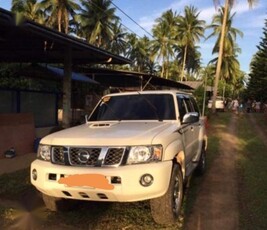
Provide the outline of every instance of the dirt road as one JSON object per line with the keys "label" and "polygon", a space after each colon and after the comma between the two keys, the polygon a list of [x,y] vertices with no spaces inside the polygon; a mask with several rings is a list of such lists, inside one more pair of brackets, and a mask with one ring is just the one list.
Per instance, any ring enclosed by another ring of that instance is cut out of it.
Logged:
{"label": "dirt road", "polygon": [[186,222],[185,227],[186,230],[208,230],[223,229],[234,230],[238,229],[238,209],[237,194],[238,190],[237,185],[237,175],[235,167],[237,139],[236,141],[235,130],[236,116],[232,116],[229,126],[225,129],[219,127],[215,127],[221,140],[220,143],[220,153],[213,163],[210,169],[207,173],[200,189],[200,193],[197,195],[197,199],[191,214]]}
{"label": "dirt road", "polygon": [[[238,121],[237,119],[243,118],[234,114],[233,113],[229,125],[226,127],[214,127],[220,139],[220,144],[218,157],[213,162],[210,169],[206,172],[205,176],[192,211],[185,221],[185,230],[235,230],[239,229],[238,194],[238,180],[237,176],[236,163],[238,155],[238,141],[236,133],[237,129],[236,125]],[[243,114],[243,116],[247,116],[251,126],[257,131],[256,135],[264,142],[267,148],[267,138],[266,134],[253,119],[254,114]],[[212,133],[208,134],[212,136]]]}

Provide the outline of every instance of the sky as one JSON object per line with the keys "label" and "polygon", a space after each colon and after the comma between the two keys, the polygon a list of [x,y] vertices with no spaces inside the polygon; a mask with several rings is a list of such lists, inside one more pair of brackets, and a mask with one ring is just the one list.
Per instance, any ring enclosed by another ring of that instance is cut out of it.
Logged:
{"label": "sky", "polygon": [[[171,9],[182,15],[185,7],[191,5],[197,8],[200,13],[198,18],[206,21],[206,24],[210,24],[215,13],[216,13],[216,9],[212,0],[113,0],[113,3],[121,9],[125,13],[142,27],[146,30],[145,31],[117,9],[116,14],[121,18],[123,26],[129,28],[128,32],[134,32],[141,37],[145,35],[151,38],[151,29],[155,23],[155,19],[159,18],[167,10]],[[251,9],[248,6],[247,0],[235,0],[236,3],[233,8],[232,13],[236,13],[233,20],[233,26],[243,32],[243,37],[237,37],[237,45],[241,48],[241,52],[238,57],[242,71],[249,73],[249,67],[252,57],[257,51],[257,46],[260,42],[263,35],[263,31],[265,19],[267,19],[267,0],[258,0],[257,4]],[[207,39],[209,40],[202,39],[198,45],[200,46],[201,58],[201,62],[204,67],[208,62],[216,56],[212,56],[212,49],[214,45],[214,39]],[[0,7],[10,11],[12,0],[0,0]],[[212,31],[206,31],[205,36],[209,35]],[[221,4],[223,4],[224,0],[220,0]]]}

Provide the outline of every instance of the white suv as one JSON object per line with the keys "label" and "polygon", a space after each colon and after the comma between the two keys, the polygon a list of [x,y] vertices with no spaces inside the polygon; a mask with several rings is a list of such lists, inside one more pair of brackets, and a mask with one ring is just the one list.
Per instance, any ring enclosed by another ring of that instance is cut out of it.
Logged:
{"label": "white suv", "polygon": [[[220,111],[224,111],[225,107],[225,105],[223,97],[218,96],[217,98],[216,96],[215,106],[216,110]],[[208,108],[211,109],[212,107],[212,100],[209,100],[208,103]]]}
{"label": "white suv", "polygon": [[138,201],[150,199],[152,215],[156,222],[162,224],[174,223],[179,215],[183,199],[184,185],[193,171],[197,169],[199,173],[203,173],[205,166],[205,151],[207,147],[207,139],[203,120],[200,116],[195,99],[189,94],[177,91],[142,91],[107,95],[103,97],[87,120],[86,124],[67,129],[47,136],[41,140],[37,158],[31,165],[31,182],[43,195],[43,199],[47,207],[52,210],[57,210],[61,208],[61,204],[71,204],[73,200],[123,202]]}

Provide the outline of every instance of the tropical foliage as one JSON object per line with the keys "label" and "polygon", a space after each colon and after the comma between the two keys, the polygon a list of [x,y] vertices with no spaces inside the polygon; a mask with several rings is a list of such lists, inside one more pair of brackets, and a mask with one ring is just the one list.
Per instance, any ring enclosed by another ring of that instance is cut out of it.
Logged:
{"label": "tropical foliage", "polygon": [[[230,85],[233,91],[238,88],[240,89],[244,87],[244,74],[240,69],[238,58],[240,50],[236,42],[237,36],[242,36],[242,32],[232,26],[235,14],[231,14],[231,10],[234,0],[225,0],[224,5],[213,18],[212,24],[206,27],[213,31],[208,37],[217,37],[212,54],[218,54],[218,57],[214,58],[207,67],[201,67],[201,55],[198,44],[203,37],[206,28],[205,21],[199,19],[200,12],[193,6],[186,6],[183,11],[179,14],[170,9],[166,11],[159,17],[155,21],[150,37],[140,37],[132,31],[129,33],[122,23],[120,18],[116,14],[116,7],[111,0],[82,0],[78,1],[74,0],[12,0],[12,11],[29,19],[68,34],[73,35],[86,41],[96,46],[107,50],[113,53],[124,56],[132,60],[132,64],[124,69],[139,71],[156,74],[162,77],[178,81],[189,80],[193,80],[197,78],[207,79],[207,85],[213,85],[215,95],[218,91],[218,87]],[[259,47],[259,51],[255,56],[251,66],[253,72],[250,76],[249,90],[253,91],[254,80],[258,79],[262,82],[256,70],[266,71],[262,60],[262,65],[257,64],[259,59],[263,60],[265,58],[264,47],[261,43]],[[248,0],[250,7],[256,1]],[[210,76],[204,78],[203,71]],[[219,1],[214,1],[217,6]]]}
{"label": "tropical foliage", "polygon": [[[227,83],[235,83],[238,79],[240,71],[240,65],[237,59],[237,55],[240,51],[240,50],[235,42],[237,35],[243,36],[243,33],[239,30],[233,27],[232,28],[233,21],[235,14],[231,14],[230,9],[226,12],[224,7],[219,9],[219,13],[213,17],[212,24],[207,27],[208,29],[212,29],[212,33],[206,38],[208,39],[213,36],[217,37],[212,53],[215,54],[219,52],[220,37],[222,36],[222,27],[224,15],[226,15],[226,25],[222,56],[223,58],[221,64],[220,80],[221,80]],[[217,65],[218,61],[218,56],[209,62]]]}
{"label": "tropical foliage", "polygon": [[[212,112],[214,113],[216,112],[215,103],[218,90],[219,78],[220,80],[222,64],[224,51],[225,41],[227,26],[227,19],[228,15],[229,14],[225,13],[223,15],[222,21],[221,32],[219,39],[219,46],[218,59],[216,65],[216,71],[214,85],[213,97],[212,106]],[[236,1],[234,0],[225,0],[224,3],[224,12],[228,12],[229,12]],[[248,3],[250,7],[257,1],[255,0],[247,0]],[[219,0],[213,0],[213,1],[217,6],[220,1],[221,0]]]}
{"label": "tropical foliage", "polygon": [[250,65],[251,71],[249,75],[249,80],[247,90],[246,92],[248,97],[264,102],[265,101],[267,101],[267,67],[266,62],[267,64],[267,18],[265,21],[265,26],[263,29],[263,35],[260,42],[258,46],[257,45],[258,50],[254,56],[252,61]]}
{"label": "tropical foliage", "polygon": [[[181,81],[183,80],[184,76],[184,72],[185,68],[190,69],[190,67],[193,67],[192,63],[192,61],[190,66],[190,60],[199,60],[199,58],[195,44],[200,41],[200,38],[204,36],[204,31],[205,21],[201,20],[199,20],[199,13],[195,7],[191,6],[190,7],[186,6],[184,10],[184,17],[179,17],[178,19],[177,40],[179,41],[181,49],[183,55],[181,76]],[[198,67],[200,66],[195,66]]]}

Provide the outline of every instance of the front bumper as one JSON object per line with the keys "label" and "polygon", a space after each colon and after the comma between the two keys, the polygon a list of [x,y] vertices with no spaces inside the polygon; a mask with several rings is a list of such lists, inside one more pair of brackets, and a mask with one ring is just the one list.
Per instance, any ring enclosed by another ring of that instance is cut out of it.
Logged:
{"label": "front bumper", "polygon": [[[41,192],[50,196],[73,199],[99,201],[111,201],[122,202],[139,201],[159,197],[165,194],[168,188],[172,167],[172,161],[161,162],[157,163],[143,164],[122,166],[114,168],[94,167],[82,167],[64,166],[52,164],[52,163],[39,160],[35,160],[31,165],[31,183]],[[107,179],[108,183],[112,185],[113,189],[107,189],[84,186],[69,186],[65,184],[59,183],[60,178],[64,177],[65,178],[72,175],[86,175],[84,174],[91,175],[98,174]],[[153,178],[153,183],[149,186],[145,187],[140,184],[140,178],[145,174],[150,174]],[[37,179],[33,180],[32,170],[36,170]],[[119,183],[118,181],[114,182],[112,178],[120,178]]]}

